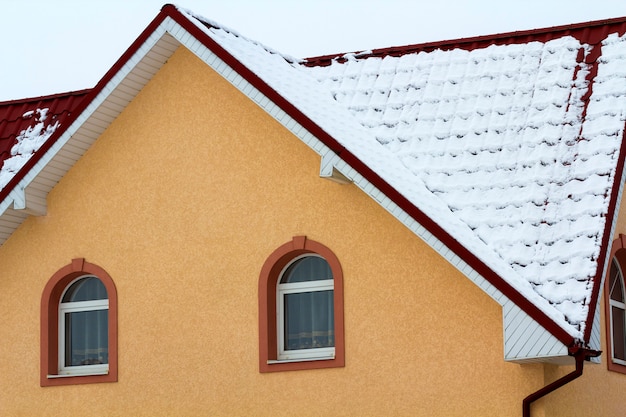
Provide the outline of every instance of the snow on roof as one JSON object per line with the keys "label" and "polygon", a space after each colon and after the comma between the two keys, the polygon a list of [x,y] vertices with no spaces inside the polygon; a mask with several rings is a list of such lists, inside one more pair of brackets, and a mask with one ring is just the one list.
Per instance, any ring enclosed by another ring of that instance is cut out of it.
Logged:
{"label": "snow on roof", "polygon": [[72,112],[85,96],[89,90],[83,90],[54,95],[18,100],[14,100],[0,103],[0,192],[39,148],[66,120]]}
{"label": "snow on roof", "polygon": [[25,119],[32,119],[33,123],[17,135],[15,144],[11,150],[11,156],[5,159],[3,164],[0,168],[0,189],[4,188],[11,178],[21,169],[34,153],[55,131],[59,125],[58,121],[45,123],[47,121],[49,108],[37,109],[28,111],[21,116]]}
{"label": "snow on roof", "polygon": [[220,45],[326,131],[506,281],[576,339],[583,340],[602,243],[626,115],[626,38],[613,34],[606,38],[593,84],[594,63],[589,58],[595,48],[569,35],[541,41],[483,47],[469,50],[459,48],[408,53],[398,56],[346,55],[326,66],[305,66],[198,16],[183,11]]}
{"label": "snow on roof", "polygon": [[[580,98],[587,92],[589,65],[576,62],[580,50],[589,53],[589,47],[568,36],[544,43],[536,42],[517,45],[503,45],[468,51],[463,50],[439,51],[384,58],[352,59],[325,67],[311,68],[319,80],[331,90],[336,100],[347,107],[363,126],[367,126],[380,144],[394,153],[402,165],[423,181],[430,192],[447,206],[447,214],[455,217],[492,250],[491,256],[503,260],[511,270],[501,272],[505,279],[518,275],[561,313],[568,323],[578,330],[587,317],[591,282],[596,273],[597,261],[624,121],[611,116],[608,136],[589,129],[587,120],[582,135],[584,103]],[[594,90],[592,103],[605,102],[601,92]],[[623,85],[611,93],[623,100],[626,92]]]}

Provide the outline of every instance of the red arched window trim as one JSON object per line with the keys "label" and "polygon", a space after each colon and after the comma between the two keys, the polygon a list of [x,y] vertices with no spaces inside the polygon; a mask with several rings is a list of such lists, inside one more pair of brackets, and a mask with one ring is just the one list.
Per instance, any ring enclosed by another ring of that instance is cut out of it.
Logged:
{"label": "red arched window trim", "polygon": [[[345,365],[344,341],[343,276],[341,266],[338,259],[332,251],[321,243],[308,239],[304,236],[296,236],[290,241],[282,245],[267,258],[261,270],[258,286],[259,328],[259,368],[262,373],[266,372],[341,367]],[[294,362],[268,363],[277,359],[277,352],[276,293],[279,274],[288,263],[295,258],[306,253],[315,253],[326,259],[333,273],[334,285],[334,315],[335,337],[335,359]]]}
{"label": "red arched window trim", "polygon": [[611,331],[611,316],[609,298],[610,298],[609,277],[611,267],[611,263],[614,259],[618,262],[622,269],[622,271],[626,271],[626,236],[622,234],[619,234],[618,238],[613,241],[609,260],[609,264],[606,270],[606,274],[604,286],[605,329],[606,333],[607,359],[607,366],[608,370],[626,374],[626,366],[613,362],[613,351]]}
{"label": "red arched window trim", "polygon": [[[40,386],[51,386],[109,382],[117,382],[118,374],[117,341],[117,294],[115,284],[107,272],[99,266],[87,262],[82,258],[72,259],[72,262],[59,270],[50,278],[43,291],[41,302],[40,367]],[[53,378],[49,378],[48,375],[56,375],[58,371],[58,316],[60,299],[64,290],[71,281],[83,275],[93,275],[99,278],[107,290],[109,301],[108,337],[109,345],[109,370],[107,375],[90,375]]]}

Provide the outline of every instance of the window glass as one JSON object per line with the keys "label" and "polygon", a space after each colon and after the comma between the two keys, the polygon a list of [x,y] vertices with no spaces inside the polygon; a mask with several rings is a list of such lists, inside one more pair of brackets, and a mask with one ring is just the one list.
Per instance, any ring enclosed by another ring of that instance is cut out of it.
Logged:
{"label": "window glass", "polygon": [[100,300],[108,298],[105,286],[103,284],[97,277],[87,277],[78,280],[69,286],[65,293],[61,302],[73,302],[93,300]]}
{"label": "window glass", "polygon": [[626,366],[626,305],[624,302],[624,285],[622,272],[619,264],[616,259],[613,259],[609,274],[609,294],[611,341],[612,361]]}
{"label": "window glass", "polygon": [[333,290],[285,294],[285,308],[285,350],[292,350],[330,347],[334,346],[334,329]]}
{"label": "window glass", "polygon": [[326,260],[320,257],[314,256],[307,256],[293,262],[284,272],[281,280],[281,284],[288,283],[333,279],[331,268]]}
{"label": "window glass", "polygon": [[87,311],[71,312],[65,313],[65,366],[75,366],[104,364],[108,364],[108,310],[97,310],[93,311]]}
{"label": "window glass", "polygon": [[296,259],[286,267],[280,278],[278,289],[277,305],[279,334],[279,359],[291,360],[298,358],[302,359],[320,357],[328,357],[334,354],[335,339],[334,318],[334,283],[332,271],[327,261],[322,257],[315,255],[307,255]]}
{"label": "window glass", "polygon": [[626,360],[625,343],[624,345],[625,336],[624,332],[625,318],[625,312],[623,309],[613,306],[612,307],[612,313],[613,345],[613,356],[615,359]]}
{"label": "window glass", "polygon": [[105,365],[109,363],[108,318],[108,300],[106,288],[100,279],[94,276],[86,276],[79,279],[69,285],[66,290],[59,305],[59,319],[60,365],[61,371],[73,372],[81,367],[89,367],[94,370],[94,365]]}

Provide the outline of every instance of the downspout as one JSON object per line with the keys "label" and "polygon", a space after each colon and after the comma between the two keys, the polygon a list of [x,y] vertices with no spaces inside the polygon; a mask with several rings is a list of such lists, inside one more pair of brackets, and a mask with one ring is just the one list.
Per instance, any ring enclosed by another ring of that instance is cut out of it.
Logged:
{"label": "downspout", "polygon": [[599,356],[602,352],[579,346],[574,346],[569,349],[569,354],[575,358],[576,364],[576,369],[570,373],[542,388],[526,397],[523,401],[523,417],[531,417],[530,408],[532,403],[550,393],[565,385],[579,377],[583,374],[583,365],[585,360],[589,360],[590,358]]}

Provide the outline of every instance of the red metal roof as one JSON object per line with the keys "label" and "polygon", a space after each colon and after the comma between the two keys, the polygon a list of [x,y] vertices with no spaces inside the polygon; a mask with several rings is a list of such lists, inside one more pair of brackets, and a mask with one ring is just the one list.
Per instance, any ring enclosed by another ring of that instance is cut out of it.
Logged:
{"label": "red metal roof", "polygon": [[436,50],[441,50],[445,51],[455,49],[472,50],[493,45],[523,44],[535,41],[544,42],[564,36],[571,36],[590,45],[598,44],[610,33],[617,32],[620,36],[626,33],[626,17],[600,20],[568,25],[550,27],[531,30],[511,32],[489,35],[440,41],[377,49],[365,52],[360,52],[333,54],[307,58],[303,64],[310,67],[330,65],[332,61],[345,62],[345,56],[354,54],[360,58],[392,56],[396,57],[417,52],[430,52]]}
{"label": "red metal roof", "polygon": [[48,109],[46,124],[58,122],[62,127],[66,120],[71,113],[91,90],[77,91],[59,94],[23,99],[0,102],[0,168],[5,160],[11,156],[11,149],[15,145],[17,136],[33,124],[33,113],[28,113],[41,109]]}

